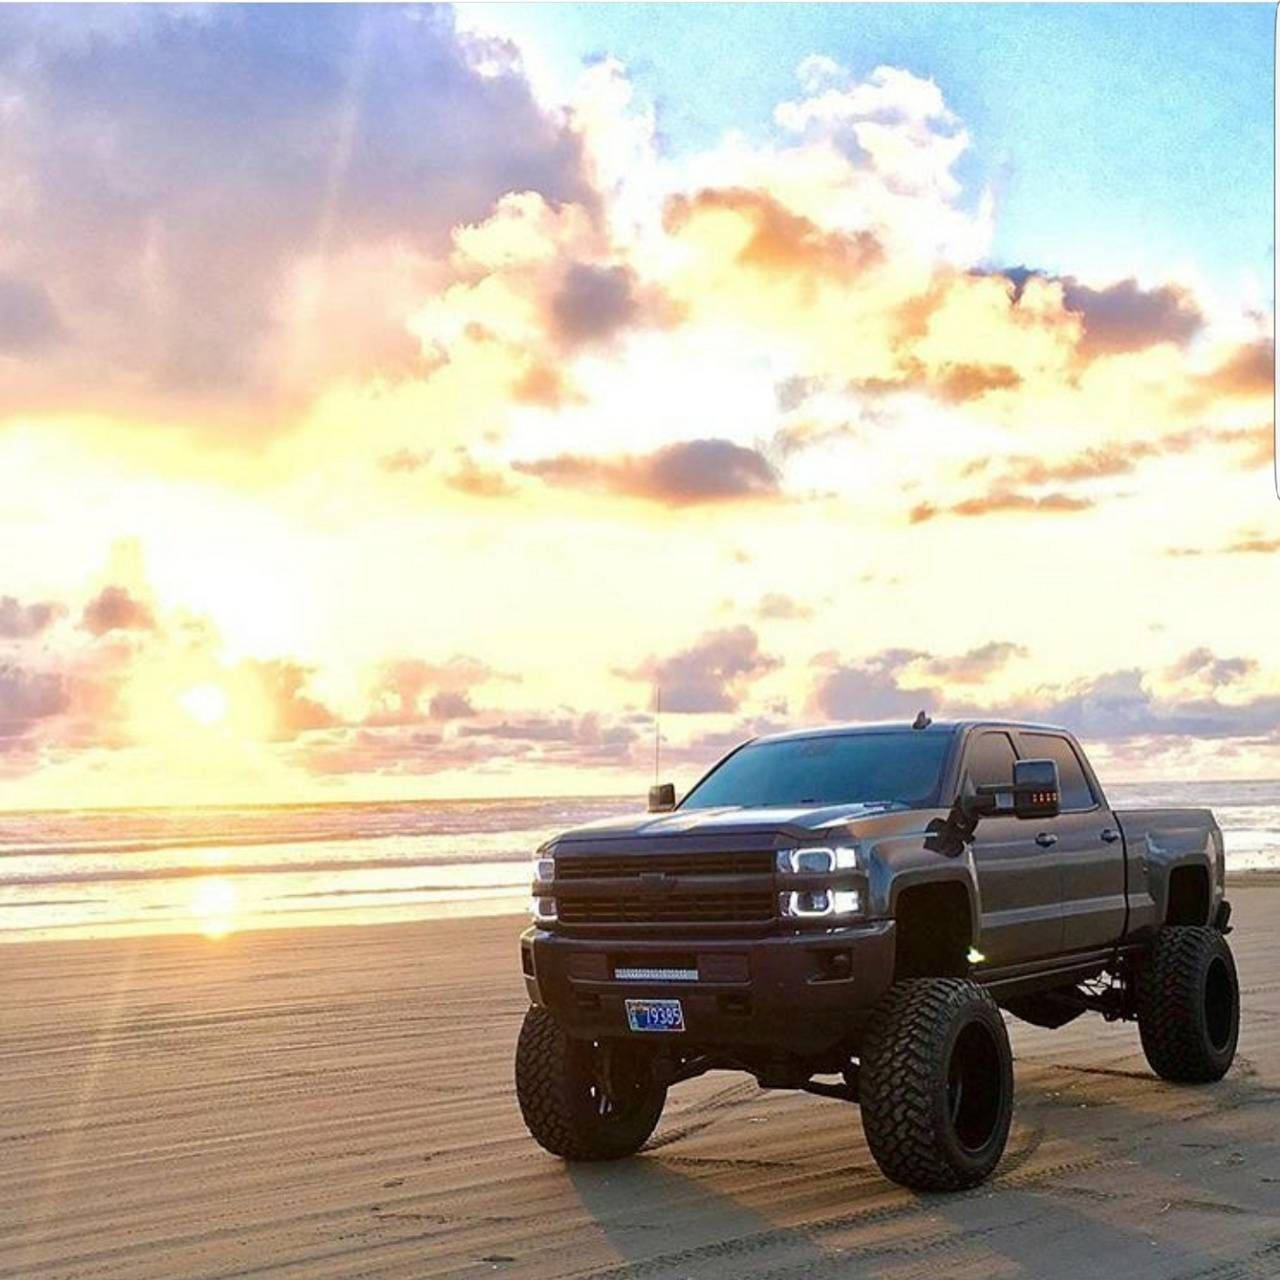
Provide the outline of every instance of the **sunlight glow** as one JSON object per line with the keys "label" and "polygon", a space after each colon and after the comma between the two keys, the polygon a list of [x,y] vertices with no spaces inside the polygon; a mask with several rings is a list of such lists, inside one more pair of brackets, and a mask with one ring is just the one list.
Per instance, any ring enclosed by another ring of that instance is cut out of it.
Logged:
{"label": "sunlight glow", "polygon": [[229,702],[226,692],[219,686],[208,682],[189,688],[178,696],[179,705],[198,723],[206,727],[211,726],[223,720],[227,714]]}
{"label": "sunlight glow", "polygon": [[234,929],[239,896],[233,881],[223,877],[210,877],[198,880],[194,887],[190,904],[191,913],[204,937],[214,939],[224,937]]}

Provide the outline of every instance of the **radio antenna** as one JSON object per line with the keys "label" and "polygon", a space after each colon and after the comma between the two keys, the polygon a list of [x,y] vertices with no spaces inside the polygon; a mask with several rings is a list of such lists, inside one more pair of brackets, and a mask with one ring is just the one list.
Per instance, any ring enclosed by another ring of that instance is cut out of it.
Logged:
{"label": "radio antenna", "polygon": [[661,737],[660,728],[661,706],[661,688],[659,684],[655,688],[655,738],[654,761],[654,779],[655,783],[659,782],[660,768],[660,749]]}

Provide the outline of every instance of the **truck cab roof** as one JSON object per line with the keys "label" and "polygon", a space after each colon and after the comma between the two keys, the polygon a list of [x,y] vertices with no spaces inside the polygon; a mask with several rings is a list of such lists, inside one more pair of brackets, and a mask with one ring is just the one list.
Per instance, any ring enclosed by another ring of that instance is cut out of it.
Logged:
{"label": "truck cab roof", "polygon": [[977,728],[1001,728],[1019,731],[1048,732],[1072,736],[1064,727],[1042,723],[992,718],[932,719],[926,725],[918,729],[909,721],[850,722],[798,728],[759,736],[750,741],[758,743],[793,739],[838,736],[856,733],[894,732],[910,729],[923,733],[955,735]]}

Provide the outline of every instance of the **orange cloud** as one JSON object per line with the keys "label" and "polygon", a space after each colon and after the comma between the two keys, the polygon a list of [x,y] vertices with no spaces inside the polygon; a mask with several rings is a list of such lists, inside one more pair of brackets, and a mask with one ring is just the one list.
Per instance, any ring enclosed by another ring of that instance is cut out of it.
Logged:
{"label": "orange cloud", "polygon": [[1273,393],[1275,381],[1275,360],[1274,339],[1267,338],[1239,346],[1229,357],[1205,378],[1206,384],[1216,393],[1232,396],[1251,396]]}
{"label": "orange cloud", "polygon": [[743,188],[704,189],[692,196],[675,196],[666,203],[663,223],[670,234],[678,236],[702,218],[725,220],[724,215],[740,224],[735,260],[745,266],[786,274],[822,274],[847,283],[883,259],[885,250],[871,231],[846,232],[822,228],[806,216],[796,213],[764,190]]}
{"label": "orange cloud", "polygon": [[971,498],[943,507],[927,502],[918,504],[910,510],[909,519],[912,524],[923,523],[944,514],[972,517],[1006,513],[1050,514],[1079,512],[1087,510],[1095,505],[1092,500],[1056,492],[1038,496],[1012,490],[996,489],[982,496]]}

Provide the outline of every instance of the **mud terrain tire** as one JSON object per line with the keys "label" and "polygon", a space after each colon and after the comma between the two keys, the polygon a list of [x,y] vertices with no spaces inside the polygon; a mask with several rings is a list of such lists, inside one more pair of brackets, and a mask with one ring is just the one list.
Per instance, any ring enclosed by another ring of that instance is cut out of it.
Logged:
{"label": "mud terrain tire", "polygon": [[1233,956],[1224,936],[1211,927],[1172,926],[1161,929],[1138,975],[1137,1002],[1140,1037],[1147,1061],[1159,1077],[1175,1083],[1205,1083],[1219,1080],[1231,1066],[1236,1050],[1239,1028],[1239,988]]}
{"label": "mud terrain tire", "polygon": [[895,1182],[916,1190],[958,1190],[980,1183],[992,1172],[1002,1155],[1011,1122],[1013,1098],[1012,1058],[1003,1018],[991,997],[976,983],[958,979],[919,979],[895,983],[873,1011],[861,1049],[860,1098],[864,1129],[871,1152],[883,1173]]}
{"label": "mud terrain tire", "polygon": [[665,1103],[666,1089],[654,1083],[644,1062],[619,1055],[614,1072],[617,1099],[611,1098],[603,1087],[600,1066],[603,1050],[590,1042],[571,1039],[545,1008],[531,1007],[526,1013],[518,1041],[515,1064],[517,1098],[527,1129],[546,1151],[570,1161],[595,1161],[616,1159],[632,1155],[642,1147],[655,1128]]}

